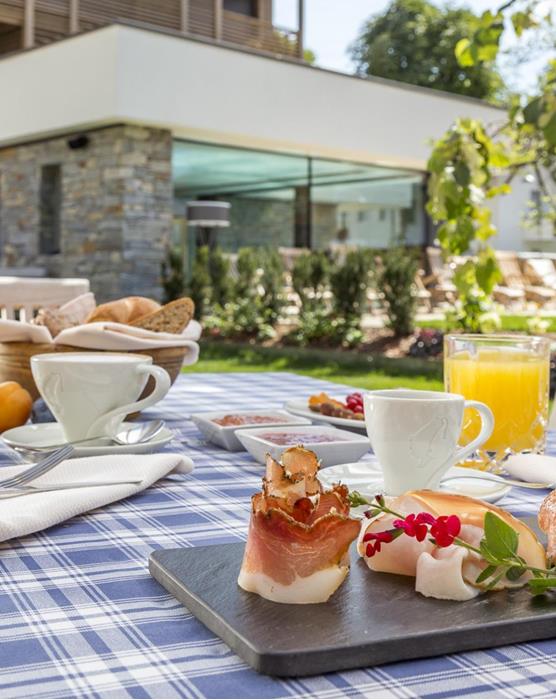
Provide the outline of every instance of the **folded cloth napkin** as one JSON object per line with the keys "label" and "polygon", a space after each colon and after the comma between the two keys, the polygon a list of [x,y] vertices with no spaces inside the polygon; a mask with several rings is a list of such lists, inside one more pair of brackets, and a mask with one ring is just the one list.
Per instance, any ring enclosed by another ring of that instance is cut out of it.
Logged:
{"label": "folded cloth napkin", "polygon": [[47,327],[19,321],[6,319],[0,319],[0,342],[21,342],[42,343],[51,344],[53,339],[51,334]]}
{"label": "folded cloth napkin", "polygon": [[193,364],[197,360],[199,349],[196,341],[201,335],[201,327],[198,322],[192,320],[184,330],[182,334],[174,334],[152,331],[128,325],[111,322],[97,322],[85,324],[63,330],[54,340],[54,344],[70,345],[82,348],[102,350],[123,351],[144,350],[168,347],[185,347],[191,349],[186,357],[185,364]]}
{"label": "folded cloth napkin", "polygon": [[551,484],[556,484],[556,457],[546,455],[532,454],[518,454],[509,456],[504,462],[503,466],[510,476],[517,479],[528,482],[537,482]]}
{"label": "folded cloth napkin", "polygon": [[[33,486],[99,481],[141,480],[140,484],[125,484],[39,492],[0,500],[0,542],[27,535],[60,523],[68,519],[142,491],[158,480],[172,472],[186,474],[193,470],[193,462],[183,455],[171,453],[161,453],[146,455],[110,455],[66,460],[46,474],[32,482]],[[0,478],[7,478],[26,469],[29,465],[0,468]]]}

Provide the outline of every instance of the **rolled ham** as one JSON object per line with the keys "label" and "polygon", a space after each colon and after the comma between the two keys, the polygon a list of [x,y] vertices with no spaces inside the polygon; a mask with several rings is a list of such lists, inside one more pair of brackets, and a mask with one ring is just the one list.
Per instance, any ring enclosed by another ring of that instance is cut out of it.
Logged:
{"label": "rolled ham", "polygon": [[359,521],[349,517],[348,489],[339,485],[325,492],[317,478],[318,462],[315,454],[300,447],[284,451],[280,463],[268,456],[266,474],[263,484],[263,492],[253,496],[251,517],[245,552],[238,583],[243,589],[275,602],[301,604],[326,602],[341,584],[349,571],[349,546],[356,538],[360,529]]}
{"label": "rolled ham", "polygon": [[[415,577],[415,590],[427,597],[464,601],[477,596],[485,586],[476,584],[477,575],[488,565],[479,555],[455,544],[444,548],[437,547],[427,538],[420,543],[414,538],[403,535],[383,547],[371,557],[366,557],[366,545],[363,541],[365,533],[385,531],[393,527],[394,516],[384,514],[363,522],[357,549],[371,570]],[[436,517],[443,515],[457,515],[462,523],[459,538],[477,548],[484,534],[483,526],[485,513],[490,510],[507,522],[519,535],[518,553],[529,565],[541,568],[546,567],[546,557],[544,549],[531,529],[507,512],[485,502],[460,495],[429,491],[414,491],[388,501],[389,508],[404,516],[414,513],[426,512]],[[529,577],[526,573],[519,581],[513,582],[503,578],[494,588],[498,589],[522,586]]]}
{"label": "rolled ham", "polygon": [[547,534],[547,553],[548,559],[552,562],[556,562],[556,490],[553,490],[544,500],[539,510],[538,521],[540,529]]}

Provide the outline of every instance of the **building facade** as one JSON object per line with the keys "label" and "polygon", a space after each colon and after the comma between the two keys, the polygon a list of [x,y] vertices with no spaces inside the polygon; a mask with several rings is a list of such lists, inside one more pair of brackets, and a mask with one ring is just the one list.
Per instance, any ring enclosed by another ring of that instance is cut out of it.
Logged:
{"label": "building facade", "polygon": [[[310,67],[299,58],[300,34],[297,28],[296,54],[277,54],[246,43],[240,47],[218,36],[200,38],[162,26],[140,27],[119,22],[21,52],[11,53],[0,60],[0,93],[7,108],[0,111],[0,267],[56,276],[87,276],[100,299],[135,293],[160,296],[159,274],[167,243],[180,237],[190,249],[194,233],[185,222],[185,202],[194,199],[220,199],[231,203],[231,226],[217,233],[220,245],[230,252],[243,245],[325,248],[343,244],[380,248],[400,239],[419,246],[430,242],[431,232],[424,211],[425,168],[431,140],[440,136],[458,116],[472,116],[496,124],[504,113],[481,102],[382,80],[366,80]],[[530,186],[524,186],[496,215],[505,223],[500,247],[520,236],[518,211],[530,196]],[[263,22],[271,24],[271,3],[207,3],[208,7]],[[189,21],[195,8],[203,5],[188,1]],[[11,2],[0,0],[0,12]],[[79,11],[89,5],[80,0]]]}

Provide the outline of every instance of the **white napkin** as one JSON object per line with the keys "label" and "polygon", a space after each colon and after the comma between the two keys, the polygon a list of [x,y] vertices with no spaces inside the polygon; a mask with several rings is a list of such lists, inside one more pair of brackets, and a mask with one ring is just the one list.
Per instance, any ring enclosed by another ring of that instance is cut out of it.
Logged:
{"label": "white napkin", "polygon": [[181,334],[174,334],[152,331],[128,325],[111,322],[96,322],[73,327],[63,330],[54,340],[54,344],[70,345],[83,348],[101,350],[124,351],[143,350],[168,347],[187,347],[191,350],[185,363],[192,364],[197,360],[199,348],[196,342],[201,335],[201,325],[196,321],[192,320]]}
{"label": "white napkin", "polygon": [[535,482],[552,484],[556,482],[556,457],[546,455],[530,454],[518,454],[509,456],[503,464],[504,467],[511,477],[529,482]]}
{"label": "white napkin", "polygon": [[50,331],[44,326],[40,326],[29,323],[14,320],[0,319],[0,342],[20,342],[43,343],[50,344],[53,340]]}
{"label": "white napkin", "polygon": [[[125,484],[44,492],[0,500],[0,542],[42,530],[78,515],[140,492],[171,472],[186,474],[193,470],[193,462],[183,455],[171,453],[160,453],[147,455],[111,455],[65,460],[45,475],[32,482],[34,486],[60,483],[76,483],[90,481],[114,481],[142,479],[140,484]],[[0,478],[7,478],[26,469],[30,465],[18,465],[0,469]]]}

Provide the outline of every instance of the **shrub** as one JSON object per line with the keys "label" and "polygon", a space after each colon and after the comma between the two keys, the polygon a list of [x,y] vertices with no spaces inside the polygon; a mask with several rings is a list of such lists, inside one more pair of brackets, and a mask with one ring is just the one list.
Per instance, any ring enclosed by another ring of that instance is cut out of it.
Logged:
{"label": "shrub", "polygon": [[210,252],[208,258],[208,269],[211,287],[211,304],[223,306],[230,300],[231,290],[230,265],[230,261],[223,253],[219,247],[215,247]]}
{"label": "shrub", "polygon": [[167,303],[183,296],[185,288],[185,282],[183,264],[183,260],[179,249],[174,247],[168,246],[165,258],[161,264],[161,282],[163,290],[163,302]]}
{"label": "shrub", "polygon": [[259,262],[257,252],[252,248],[249,247],[239,248],[237,259],[237,279],[234,285],[234,295],[236,299],[240,299],[257,296],[257,288],[258,266]]}
{"label": "shrub", "polygon": [[284,266],[282,258],[276,249],[266,248],[260,251],[260,258],[261,272],[260,283],[262,288],[261,295],[261,304],[264,310],[264,314],[267,322],[273,325],[279,320],[281,313],[286,303],[286,299],[284,293]]}
{"label": "shrub", "polygon": [[360,324],[361,318],[365,310],[366,296],[372,265],[372,253],[367,250],[356,250],[348,253],[343,264],[337,264],[330,275],[330,285],[333,296],[333,308],[337,315],[347,320]]}
{"label": "shrub", "polygon": [[301,311],[306,310],[308,306],[313,306],[322,302],[323,295],[330,277],[330,261],[324,252],[320,251],[314,251],[299,256],[295,261],[292,271],[292,284],[295,291],[298,295],[301,303]]}
{"label": "shrub", "polygon": [[204,316],[210,302],[211,292],[211,283],[208,265],[209,263],[209,251],[208,246],[203,246],[198,248],[192,268],[191,278],[188,287],[188,293],[195,304],[195,318],[201,320]]}
{"label": "shrub", "polygon": [[377,272],[377,286],[384,296],[388,318],[388,325],[394,332],[396,336],[407,336],[413,331],[416,305],[416,299],[414,293],[414,281],[418,266],[418,261],[414,253],[403,246],[397,246],[387,250],[381,255],[382,264]]}

